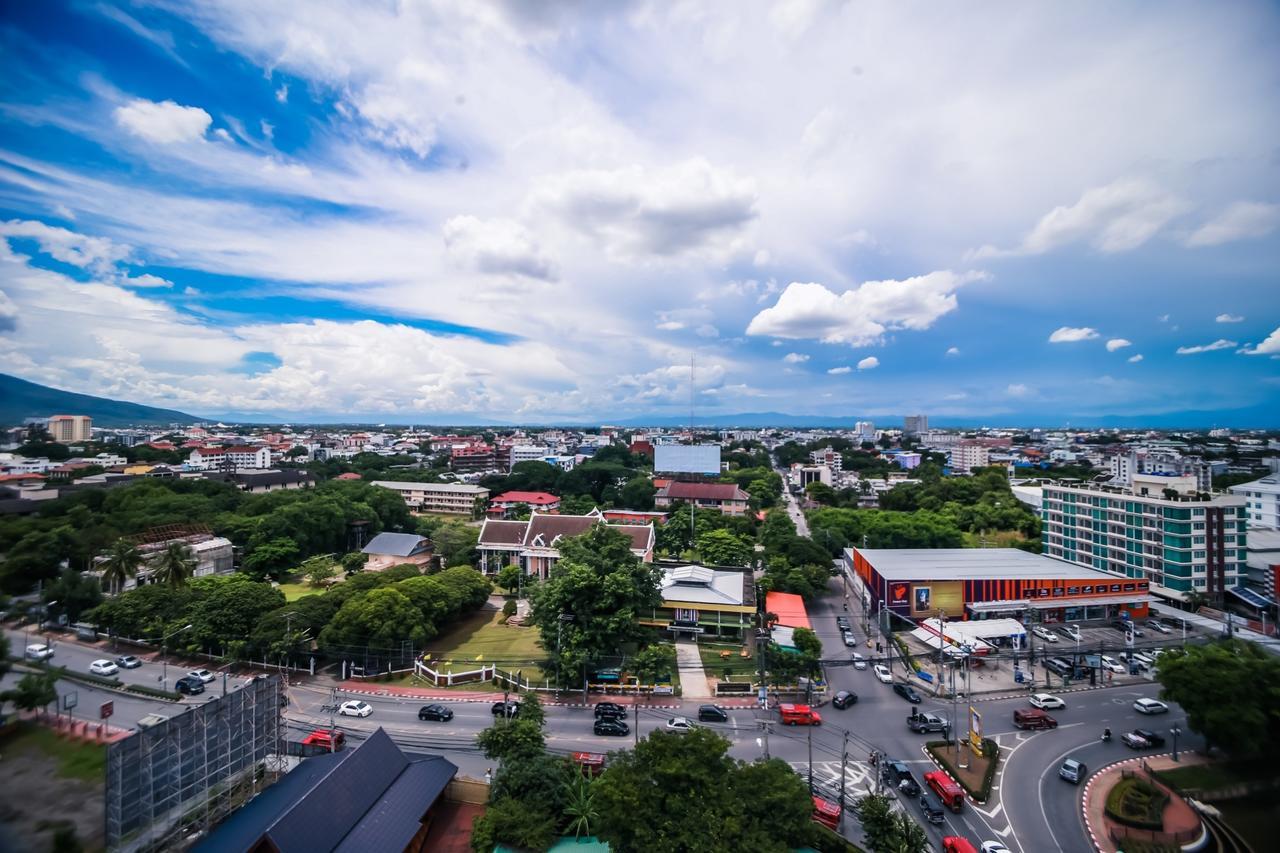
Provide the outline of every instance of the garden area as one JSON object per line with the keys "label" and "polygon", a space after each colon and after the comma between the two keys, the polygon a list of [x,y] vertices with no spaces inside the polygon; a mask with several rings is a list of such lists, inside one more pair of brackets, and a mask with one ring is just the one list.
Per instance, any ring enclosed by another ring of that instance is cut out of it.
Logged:
{"label": "garden area", "polygon": [[758,677],[758,667],[753,645],[745,646],[739,642],[725,643],[710,641],[699,641],[698,648],[703,666],[708,676],[717,679],[725,679],[727,674],[729,680],[748,680]]}
{"label": "garden area", "polygon": [[470,669],[479,664],[491,664],[510,671],[521,670],[529,679],[542,680],[541,664],[547,659],[536,628],[505,625],[502,611],[485,608],[460,620],[449,629],[430,642],[426,654],[429,660],[437,661],[456,670]]}
{"label": "garden area", "polygon": [[1145,778],[1130,771],[1124,771],[1124,776],[1112,788],[1107,797],[1105,810],[1108,817],[1122,824],[1136,828],[1159,831],[1164,827],[1163,813],[1171,798],[1164,791]]}
{"label": "garden area", "polygon": [[[955,743],[943,740],[929,742],[926,746],[928,752],[965,790],[976,802],[985,803],[989,797],[999,762],[999,746],[991,739],[982,739],[982,755],[976,754],[965,741],[961,741],[958,754]],[[963,758],[964,767],[960,766],[959,758]]]}

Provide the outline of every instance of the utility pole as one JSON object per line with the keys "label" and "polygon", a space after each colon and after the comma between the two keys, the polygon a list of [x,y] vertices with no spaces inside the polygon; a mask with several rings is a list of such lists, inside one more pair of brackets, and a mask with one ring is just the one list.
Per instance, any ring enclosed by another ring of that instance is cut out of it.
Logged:
{"label": "utility pole", "polygon": [[841,813],[841,828],[843,823],[846,788],[846,773],[848,754],[848,748],[849,734],[847,730],[843,733],[843,739],[841,761],[840,797]]}
{"label": "utility pole", "polygon": [[639,693],[637,690],[636,701],[633,705],[633,722],[634,745],[638,748],[639,732],[639,718],[638,714],[639,710]]}
{"label": "utility pole", "polygon": [[771,724],[772,721],[766,719],[759,721],[763,732],[763,741],[764,757],[767,761],[770,757],[769,744],[769,736]]}
{"label": "utility pole", "polygon": [[810,795],[812,796],[814,788],[813,781],[813,771],[812,736],[813,726],[811,722],[807,727],[808,731],[807,739],[808,745],[808,782]]}

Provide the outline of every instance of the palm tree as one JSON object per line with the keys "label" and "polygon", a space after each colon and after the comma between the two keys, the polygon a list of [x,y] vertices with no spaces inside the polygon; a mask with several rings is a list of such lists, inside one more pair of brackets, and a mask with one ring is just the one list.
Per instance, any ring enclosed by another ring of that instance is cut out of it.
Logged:
{"label": "palm tree", "polygon": [[144,564],[144,559],[137,547],[126,539],[120,538],[115,541],[102,564],[102,577],[112,594],[118,594],[128,578],[136,577],[139,569]]}
{"label": "palm tree", "polygon": [[182,542],[171,542],[159,556],[153,565],[152,575],[154,582],[163,583],[175,588],[179,588],[185,585],[196,567],[197,561],[188,545]]}
{"label": "palm tree", "polygon": [[571,819],[570,826],[575,832],[575,838],[579,838],[584,834],[590,836],[592,824],[599,819],[599,811],[594,802],[595,793],[592,781],[580,768],[578,777],[565,785],[568,795],[568,801],[564,809],[565,814]]}

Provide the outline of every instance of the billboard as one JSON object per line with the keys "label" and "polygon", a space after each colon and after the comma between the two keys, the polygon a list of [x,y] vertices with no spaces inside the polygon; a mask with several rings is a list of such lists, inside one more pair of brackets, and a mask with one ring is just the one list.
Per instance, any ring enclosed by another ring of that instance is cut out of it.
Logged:
{"label": "billboard", "polygon": [[970,716],[970,729],[969,734],[970,746],[976,755],[982,756],[982,731],[981,716],[975,708],[970,706],[969,710]]}
{"label": "billboard", "polygon": [[721,472],[720,457],[720,445],[658,445],[655,449],[654,470],[656,474],[673,473],[717,475]]}
{"label": "billboard", "polygon": [[964,612],[963,581],[912,582],[910,600],[911,614],[912,618],[922,618],[946,613],[948,617],[959,618]]}

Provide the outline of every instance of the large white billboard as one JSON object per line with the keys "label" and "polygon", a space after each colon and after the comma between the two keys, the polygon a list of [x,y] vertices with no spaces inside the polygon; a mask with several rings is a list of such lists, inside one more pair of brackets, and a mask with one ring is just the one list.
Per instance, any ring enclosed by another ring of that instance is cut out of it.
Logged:
{"label": "large white billboard", "polygon": [[720,472],[720,445],[657,445],[655,449],[654,473],[680,473],[716,475]]}

